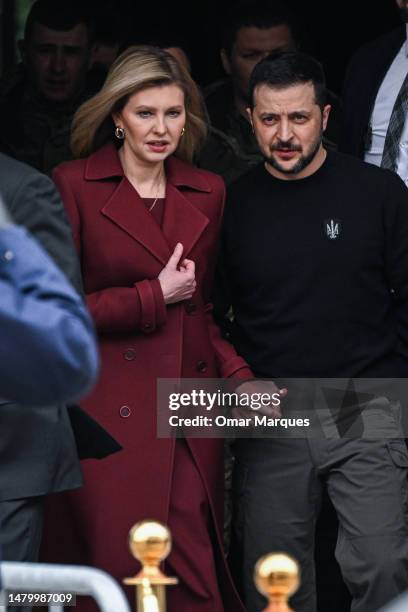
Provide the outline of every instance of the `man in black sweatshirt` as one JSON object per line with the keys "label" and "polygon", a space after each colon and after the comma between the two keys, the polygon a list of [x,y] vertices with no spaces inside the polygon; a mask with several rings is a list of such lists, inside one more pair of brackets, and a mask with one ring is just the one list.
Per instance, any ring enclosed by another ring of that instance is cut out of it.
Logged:
{"label": "man in black sweatshirt", "polygon": [[[256,376],[274,379],[307,378],[408,378],[408,191],[397,175],[323,148],[322,137],[331,108],[325,103],[325,82],[321,65],[308,56],[294,52],[279,52],[258,63],[252,74],[250,120],[265,162],[237,181],[230,191],[223,237],[223,256],[234,315],[232,338],[239,353],[245,358]],[[313,556],[315,523],[325,480],[340,522],[336,556],[353,599],[352,612],[374,611],[408,587],[408,453],[395,419],[399,406],[382,396],[373,400],[391,434],[385,440],[371,437],[343,437],[339,430],[332,438],[323,420],[322,436],[297,438],[286,435],[272,439],[242,439],[236,444],[234,545],[240,548],[245,601],[250,612],[260,612],[266,604],[252,584],[253,565],[260,556],[275,549],[289,552],[301,563],[302,585],[292,601],[293,608],[303,612],[316,612]],[[292,390],[288,383],[288,402]]]}

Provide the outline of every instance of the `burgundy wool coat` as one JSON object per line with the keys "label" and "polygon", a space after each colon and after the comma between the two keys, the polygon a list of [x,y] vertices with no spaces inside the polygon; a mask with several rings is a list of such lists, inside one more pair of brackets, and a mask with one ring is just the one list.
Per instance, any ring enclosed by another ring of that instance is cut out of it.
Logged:
{"label": "burgundy wool coat", "polygon": [[[224,184],[218,176],[171,157],[166,162],[167,187],[162,229],[157,223],[124,175],[115,146],[106,145],[88,158],[63,164],[54,171],[54,179],[59,189],[69,217],[81,262],[86,299],[98,331],[102,365],[100,379],[93,391],[82,404],[119,442],[125,449],[101,462],[90,460],[84,466],[85,486],[81,491],[65,496],[63,506],[54,506],[53,517],[64,524],[63,541],[59,533],[50,560],[90,564],[104,569],[119,579],[136,573],[137,565],[127,550],[127,534],[134,522],[150,517],[167,523],[172,480],[174,439],[157,439],[156,434],[156,378],[252,377],[246,364],[222,338],[212,319],[209,298],[224,199]],[[221,540],[223,504],[223,441],[218,439],[189,439],[188,444],[205,487],[216,531],[222,578],[229,603],[225,608],[234,612],[242,610],[231,583],[223,560]],[[166,306],[157,277],[167,262],[178,241],[184,245],[183,256],[195,261],[197,288],[191,300]]]}

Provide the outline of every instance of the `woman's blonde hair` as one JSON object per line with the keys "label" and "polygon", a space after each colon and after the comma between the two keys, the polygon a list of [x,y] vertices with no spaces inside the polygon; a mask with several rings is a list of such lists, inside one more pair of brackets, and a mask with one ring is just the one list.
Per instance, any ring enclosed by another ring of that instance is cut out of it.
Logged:
{"label": "woman's blonde hair", "polygon": [[71,147],[75,157],[85,157],[109,141],[115,141],[112,114],[121,111],[132,94],[150,87],[174,84],[180,87],[184,93],[186,116],[185,132],[180,141],[175,155],[190,162],[207,133],[203,99],[197,86],[186,69],[182,66],[167,52],[159,48],[148,46],[132,46],[119,56],[112,65],[102,89],[79,108],[74,117],[72,128]]}

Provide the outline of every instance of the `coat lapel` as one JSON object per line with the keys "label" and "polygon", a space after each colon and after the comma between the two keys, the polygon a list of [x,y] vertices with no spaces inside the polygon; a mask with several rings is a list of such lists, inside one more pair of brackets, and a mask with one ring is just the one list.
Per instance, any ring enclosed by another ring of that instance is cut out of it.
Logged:
{"label": "coat lapel", "polygon": [[166,205],[163,224],[163,230],[172,250],[178,242],[183,244],[183,255],[187,257],[199,239],[209,222],[209,218],[190,201],[189,196],[195,197],[200,193],[202,198],[211,193],[212,189],[203,172],[172,156],[166,162],[167,187],[166,196]]}
{"label": "coat lapel", "polygon": [[144,203],[136,191],[124,176],[108,201],[102,209],[102,213],[141,244],[163,264],[166,264],[171,254],[169,246],[160,227],[148,211]]}
{"label": "coat lapel", "polygon": [[200,211],[187,199],[183,193],[170,182],[168,182],[167,186],[165,207],[163,225],[163,232],[172,251],[178,242],[182,243],[184,257],[188,256],[191,251],[209,222],[208,218]]}
{"label": "coat lapel", "polygon": [[140,243],[165,266],[177,242],[183,243],[183,255],[188,257],[210,220],[188,199],[188,194],[196,192],[209,193],[213,190],[201,171],[173,157],[169,158],[166,162],[167,185],[163,224],[161,229],[146,208],[144,203],[134,188],[124,176],[117,152],[113,145],[107,145],[88,158],[85,179],[90,180],[98,180],[116,177],[122,178],[113,193],[100,212]]}

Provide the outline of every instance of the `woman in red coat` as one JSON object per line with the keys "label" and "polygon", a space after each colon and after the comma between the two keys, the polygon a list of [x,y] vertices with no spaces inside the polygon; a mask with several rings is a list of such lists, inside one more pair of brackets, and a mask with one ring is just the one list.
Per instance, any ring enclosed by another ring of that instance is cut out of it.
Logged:
{"label": "woman in red coat", "polygon": [[173,548],[166,571],[180,579],[179,586],[168,589],[169,612],[238,612],[243,609],[231,582],[222,552],[221,533],[223,499],[223,441],[218,439],[157,439],[156,434],[156,378],[251,377],[249,369],[228,343],[222,340],[212,320],[209,298],[224,199],[224,184],[218,176],[191,166],[189,162],[205,132],[199,91],[187,72],[167,52],[151,47],[133,47],[116,60],[101,91],[78,110],[74,123],[72,141],[77,157],[89,157],[61,165],[53,174],[69,216],[81,261],[87,303],[99,333],[102,367],[99,383],[83,405],[121,444],[125,450],[101,462],[89,462],[84,466],[85,486],[80,492],[66,495],[52,511],[64,528],[52,544],[49,530],[46,545],[48,560],[85,563],[104,569],[119,580],[136,572],[135,562],[127,551],[127,533],[135,522],[149,517],[168,524],[173,534]]}

